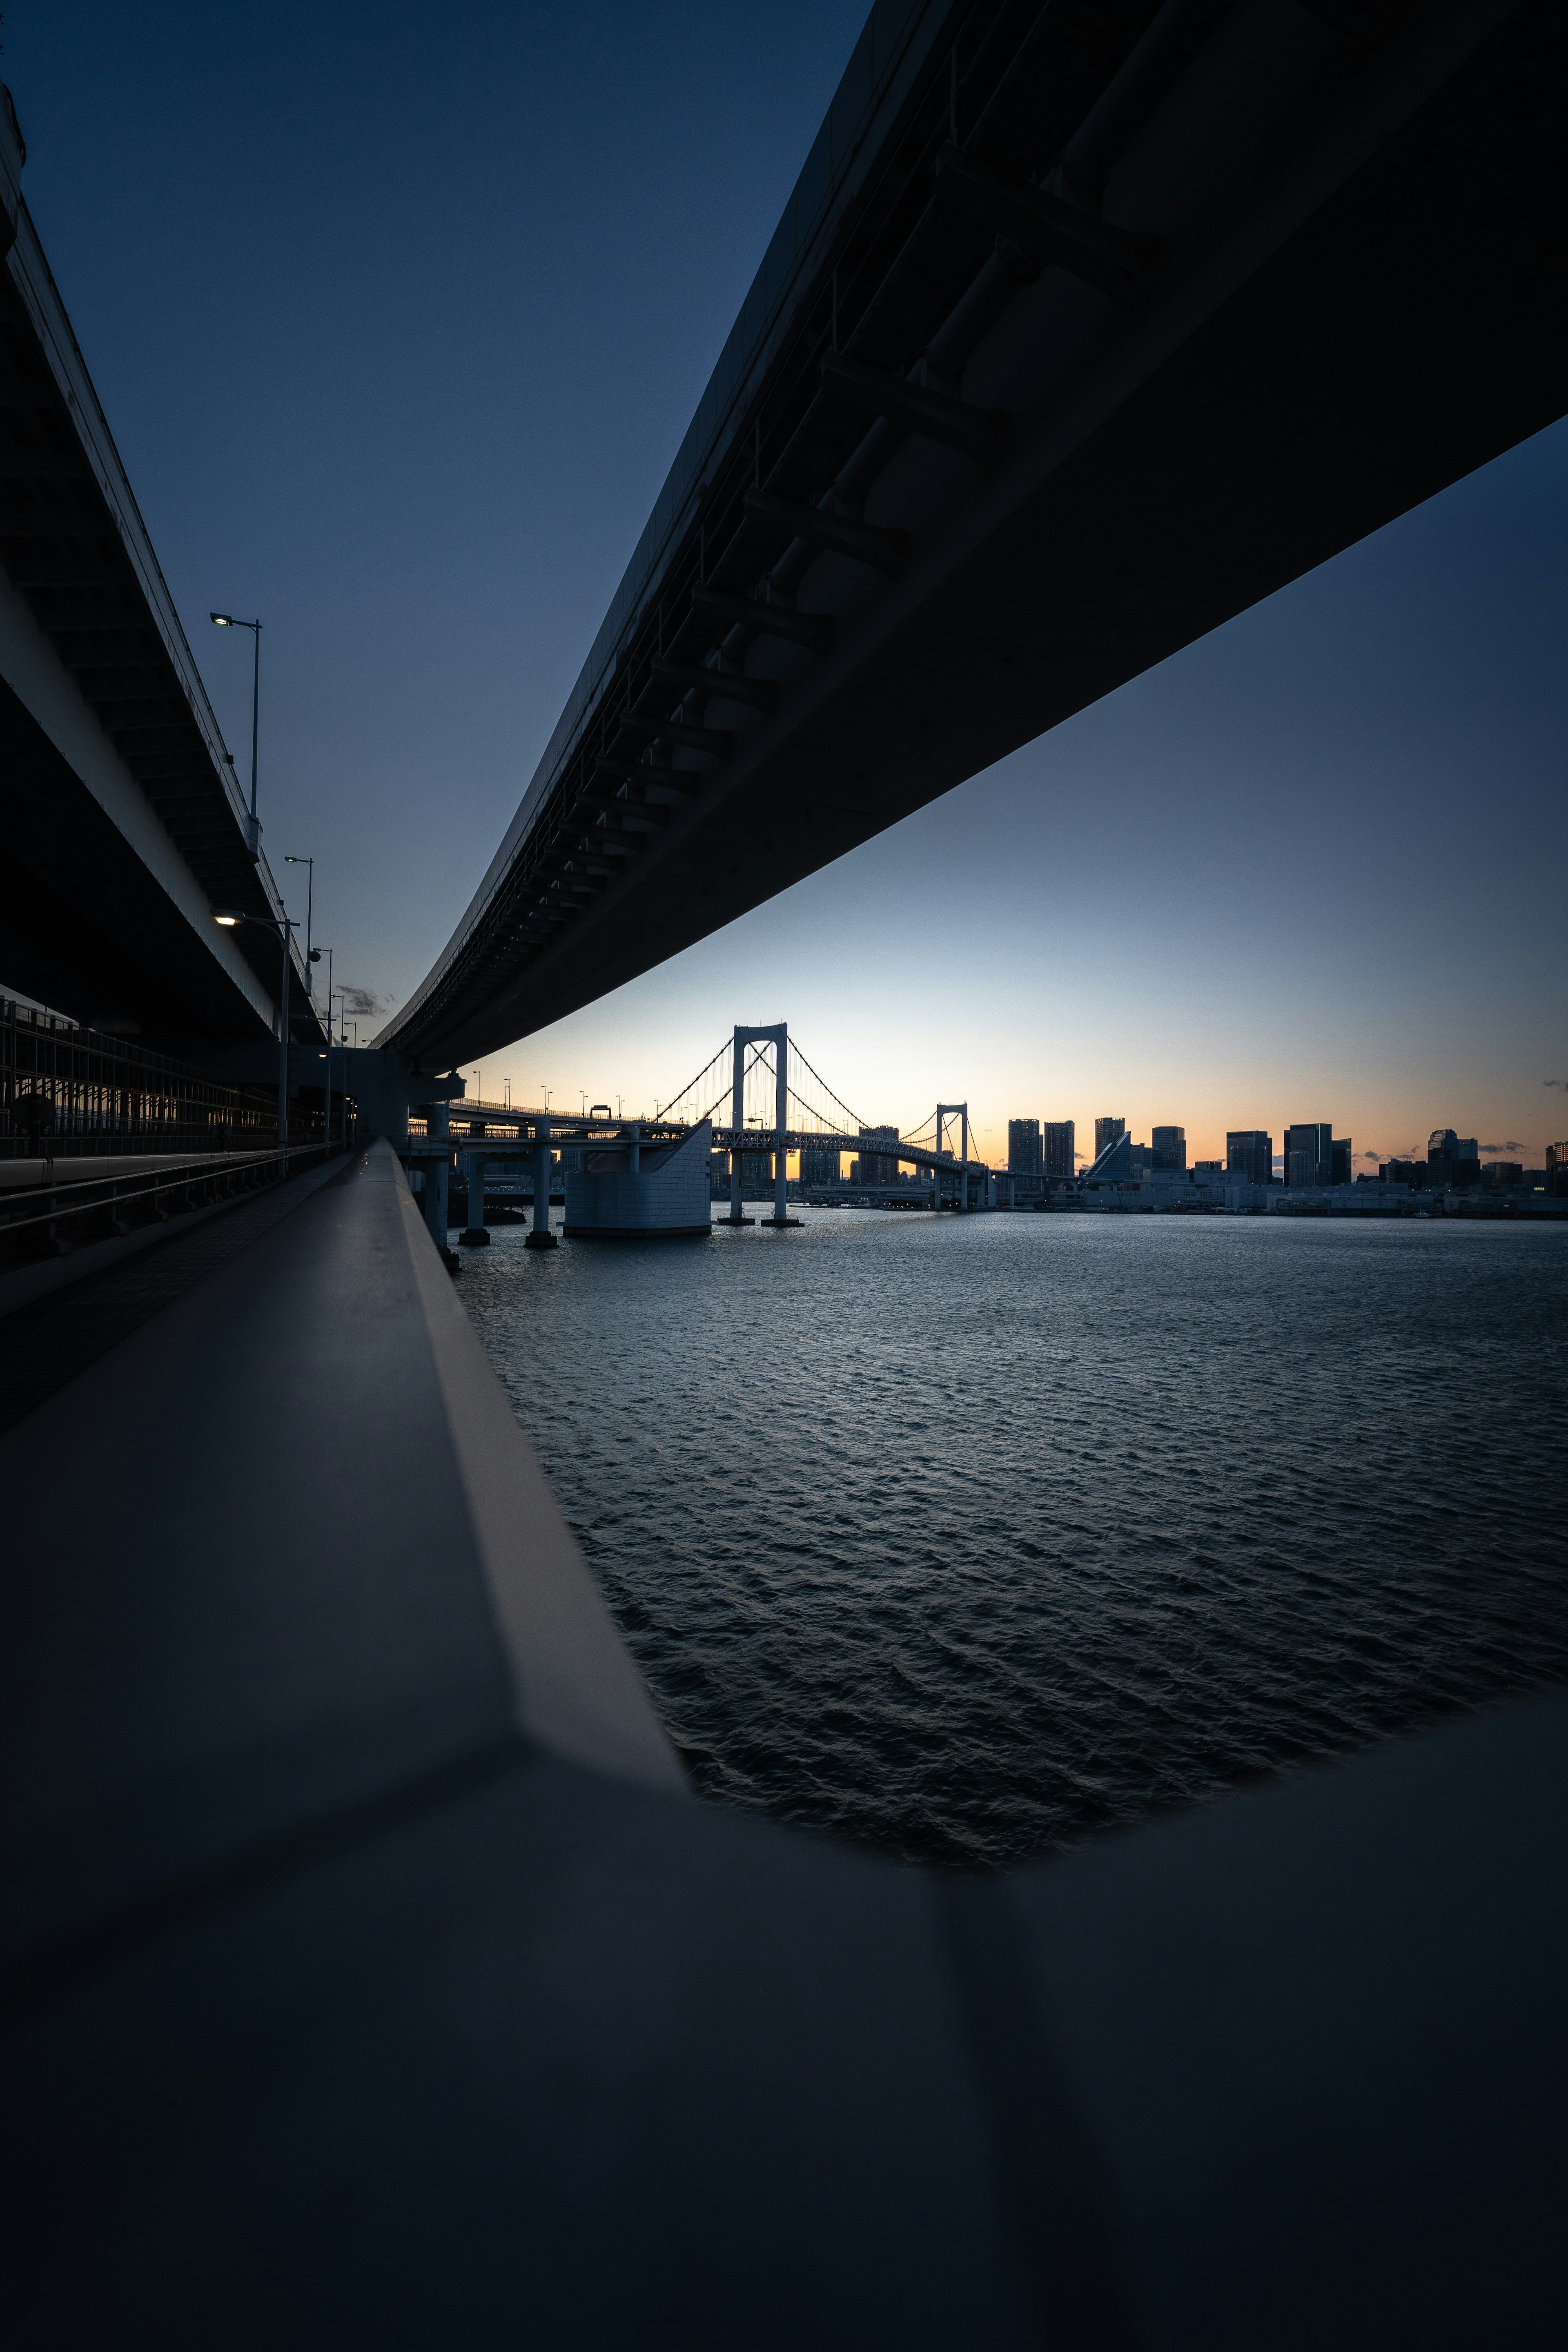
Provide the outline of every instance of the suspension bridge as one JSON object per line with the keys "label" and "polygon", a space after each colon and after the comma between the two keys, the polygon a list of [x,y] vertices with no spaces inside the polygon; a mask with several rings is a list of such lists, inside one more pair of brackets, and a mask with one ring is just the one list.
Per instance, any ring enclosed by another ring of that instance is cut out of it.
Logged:
{"label": "suspension bridge", "polygon": [[[787,1162],[799,1154],[802,1182],[837,1188],[842,1157],[858,1154],[862,1168],[903,1166],[930,1180],[930,1206],[968,1212],[991,1204],[993,1171],[972,1152],[967,1102],[939,1103],[912,1133],[862,1117],[843,1101],[780,1024],[737,1027],[691,1080],[648,1116],[627,1117],[604,1104],[585,1105],[576,1113],[458,1100],[427,1105],[423,1136],[411,1129],[405,1152],[433,1238],[446,1251],[454,1171],[468,1201],[461,1241],[470,1247],[489,1241],[484,1201],[497,1163],[514,1159],[531,1165],[532,1247],[554,1246],[548,1212],[556,1151],[571,1155],[563,1178],[568,1237],[694,1234],[710,1229],[709,1185],[711,1154],[729,1155],[729,1213],[720,1223],[789,1229]],[[756,1182],[756,1161],[772,1160],[773,1214],[755,1221],[742,1213],[747,1179]]]}

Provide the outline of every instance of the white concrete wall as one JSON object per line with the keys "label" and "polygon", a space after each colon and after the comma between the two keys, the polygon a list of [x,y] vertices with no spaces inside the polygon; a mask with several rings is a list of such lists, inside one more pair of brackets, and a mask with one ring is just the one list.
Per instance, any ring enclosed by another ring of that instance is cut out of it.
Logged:
{"label": "white concrete wall", "polygon": [[708,1164],[711,1129],[707,1122],[674,1147],[643,1147],[639,1170],[633,1173],[626,1148],[582,1153],[586,1166],[567,1171],[565,1184],[565,1230],[621,1232],[673,1231],[708,1224],[711,1219]]}

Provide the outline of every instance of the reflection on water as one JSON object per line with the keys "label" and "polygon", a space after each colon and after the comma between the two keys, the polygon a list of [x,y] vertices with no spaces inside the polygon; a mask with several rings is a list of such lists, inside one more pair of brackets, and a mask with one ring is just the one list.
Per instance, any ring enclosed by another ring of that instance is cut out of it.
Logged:
{"label": "reflection on water", "polygon": [[465,1257],[461,1293],[700,1790],[713,1798],[921,1859],[962,1866],[1015,1862],[1309,1757],[1323,1757],[1535,1683],[1568,1678],[1568,1566],[1562,1529],[1568,1230],[1232,1219],[1001,1214],[971,1217],[806,1211],[802,1231],[524,1252],[521,1225]]}

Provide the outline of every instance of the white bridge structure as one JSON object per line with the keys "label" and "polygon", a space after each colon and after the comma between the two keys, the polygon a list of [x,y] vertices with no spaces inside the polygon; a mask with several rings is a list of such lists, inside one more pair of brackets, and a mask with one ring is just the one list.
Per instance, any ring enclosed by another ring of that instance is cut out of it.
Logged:
{"label": "white bridge structure", "polygon": [[[571,1155],[563,1171],[566,1238],[640,1238],[704,1234],[711,1229],[710,1169],[715,1151],[730,1157],[730,1212],[719,1223],[784,1231],[801,1222],[788,1214],[787,1156],[840,1160],[846,1153],[908,1167],[930,1177],[930,1206],[968,1212],[992,1204],[992,1170],[971,1153],[967,1103],[939,1103],[932,1117],[912,1136],[860,1119],[827,1086],[797,1046],[792,1051],[787,1022],[763,1026],[740,1025],[693,1080],[650,1117],[624,1118],[599,1103],[573,1113],[449,1100],[426,1106],[426,1136],[411,1135],[402,1150],[437,1246],[446,1251],[453,1171],[466,1185],[469,1211],[460,1241],[471,1247],[489,1241],[485,1216],[486,1173],[510,1160],[531,1170],[532,1221],[529,1247],[556,1246],[548,1214],[555,1152]],[[743,1214],[746,1160],[772,1159],[773,1215],[754,1220]]]}

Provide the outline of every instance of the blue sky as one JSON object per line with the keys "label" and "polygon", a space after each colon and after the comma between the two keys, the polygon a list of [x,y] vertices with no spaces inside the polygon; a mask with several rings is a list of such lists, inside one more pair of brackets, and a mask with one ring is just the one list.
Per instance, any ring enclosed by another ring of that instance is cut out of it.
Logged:
{"label": "blue sky", "polygon": [[[226,734],[246,763],[249,646],[209,629],[211,605],[265,618],[261,802],[268,850],[317,856],[319,934],[335,944],[338,974],[387,999],[411,992],[468,899],[555,721],[859,29],[859,5],[406,8],[279,5],[265,14],[11,0],[2,62],[29,143],[26,191]],[[1531,1157],[1568,1129],[1563,929],[1568,428],[1557,426],[701,947],[487,1066],[484,1092],[648,1100],[673,1093],[735,1022],[788,1018],[816,1066],[865,1116],[917,1128],[934,1098],[968,1097],[994,1149],[1008,1115],[1183,1122],[1194,1154],[1221,1148],[1225,1128],[1328,1118],[1362,1150],[1402,1150],[1444,1124]],[[924,949],[940,940],[972,952],[955,986]]]}

